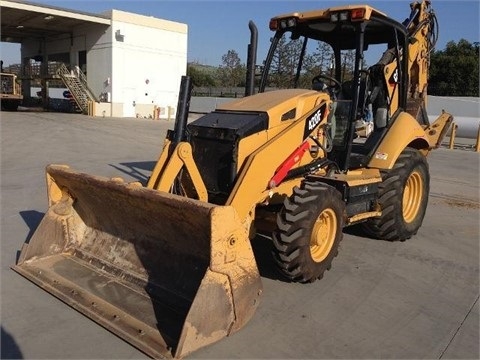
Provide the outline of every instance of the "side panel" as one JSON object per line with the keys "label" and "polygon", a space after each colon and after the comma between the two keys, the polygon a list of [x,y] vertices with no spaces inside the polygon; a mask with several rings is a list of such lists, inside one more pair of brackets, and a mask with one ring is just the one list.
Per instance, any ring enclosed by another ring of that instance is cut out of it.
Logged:
{"label": "side panel", "polygon": [[417,148],[422,148],[429,149],[429,142],[424,129],[421,126],[412,116],[407,113],[400,113],[390,129],[385,136],[374,154],[367,167],[382,169],[391,169],[400,154],[411,142],[416,141]]}
{"label": "side panel", "polygon": [[[271,179],[279,165],[283,163],[288,156],[303,143],[304,139],[305,123],[311,115],[316,113],[325,104],[323,102],[299,119],[293,122],[280,133],[247,157],[237,178],[234,186],[226,204],[234,207],[241,218],[246,218],[253,205],[261,201],[264,197],[269,195],[268,180]],[[325,122],[328,114],[324,114],[324,118],[319,123]]]}

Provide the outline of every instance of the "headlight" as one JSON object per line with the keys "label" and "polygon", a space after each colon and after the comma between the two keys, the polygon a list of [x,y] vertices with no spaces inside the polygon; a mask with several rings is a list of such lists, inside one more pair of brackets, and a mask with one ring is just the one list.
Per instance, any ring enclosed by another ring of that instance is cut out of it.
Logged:
{"label": "headlight", "polygon": [[280,22],[280,28],[282,29],[291,28],[296,26],[296,19],[294,18],[289,18],[287,19],[282,19]]}

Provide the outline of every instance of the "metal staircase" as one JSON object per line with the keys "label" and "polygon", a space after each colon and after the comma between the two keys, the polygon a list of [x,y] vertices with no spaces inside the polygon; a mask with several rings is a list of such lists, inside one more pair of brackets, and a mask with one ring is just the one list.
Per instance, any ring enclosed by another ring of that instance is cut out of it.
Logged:
{"label": "metal staircase", "polygon": [[57,69],[56,73],[62,80],[72,95],[76,103],[80,109],[83,113],[87,113],[88,109],[89,101],[99,102],[87,84],[86,78],[82,71],[76,66],[74,71],[69,71],[65,64],[61,64]]}

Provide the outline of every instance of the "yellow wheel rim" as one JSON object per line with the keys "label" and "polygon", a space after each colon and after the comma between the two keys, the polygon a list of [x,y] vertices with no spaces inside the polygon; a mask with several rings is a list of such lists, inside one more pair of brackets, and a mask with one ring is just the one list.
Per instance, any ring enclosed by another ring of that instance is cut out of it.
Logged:
{"label": "yellow wheel rim", "polygon": [[337,228],[337,220],[335,212],[329,208],[322,211],[318,217],[314,225],[310,240],[310,250],[312,259],[316,262],[321,262],[327,257],[331,250],[335,240]]}
{"label": "yellow wheel rim", "polygon": [[423,182],[421,174],[417,171],[413,171],[410,175],[406,182],[404,191],[402,205],[404,222],[411,223],[416,217],[419,211],[423,197]]}

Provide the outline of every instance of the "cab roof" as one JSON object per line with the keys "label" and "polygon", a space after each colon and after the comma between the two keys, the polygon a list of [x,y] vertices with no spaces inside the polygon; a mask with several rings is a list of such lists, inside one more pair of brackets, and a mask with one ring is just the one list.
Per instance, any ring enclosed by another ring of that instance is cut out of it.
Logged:
{"label": "cab roof", "polygon": [[387,18],[386,14],[368,5],[348,5],[342,6],[333,7],[326,9],[316,10],[312,10],[301,12],[294,12],[276,16],[271,19],[282,19],[294,17],[298,19],[299,21],[303,20],[307,21],[321,18],[328,19],[330,18],[330,14],[334,12],[350,11],[356,9],[364,9],[364,20],[369,20],[372,14],[380,15]]}
{"label": "cab roof", "polygon": [[[373,44],[393,43],[395,36],[394,30],[406,36],[406,28],[400,23],[390,18],[384,13],[375,9],[368,5],[346,5],[320,10],[313,10],[302,12],[294,12],[273,17],[270,21],[270,26],[271,30],[287,31],[292,31],[292,38],[297,38],[301,36],[329,43],[332,47],[344,50],[351,49],[355,49],[356,45],[355,40],[356,24],[364,22],[367,23],[364,40],[366,46]],[[340,14],[347,13],[347,20],[332,22],[331,19],[332,14]],[[281,24],[293,19],[293,21],[283,29]]]}

